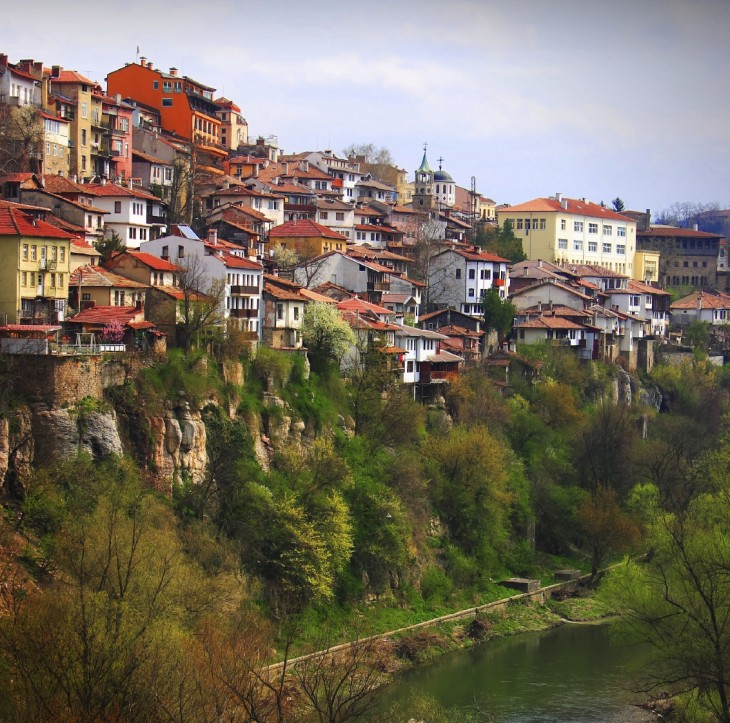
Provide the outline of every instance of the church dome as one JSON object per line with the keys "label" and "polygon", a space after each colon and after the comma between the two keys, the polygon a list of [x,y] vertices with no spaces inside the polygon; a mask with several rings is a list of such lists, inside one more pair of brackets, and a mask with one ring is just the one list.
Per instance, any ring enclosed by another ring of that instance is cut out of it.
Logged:
{"label": "church dome", "polygon": [[434,173],[434,181],[441,182],[454,183],[453,179],[450,174],[441,170],[439,170]]}

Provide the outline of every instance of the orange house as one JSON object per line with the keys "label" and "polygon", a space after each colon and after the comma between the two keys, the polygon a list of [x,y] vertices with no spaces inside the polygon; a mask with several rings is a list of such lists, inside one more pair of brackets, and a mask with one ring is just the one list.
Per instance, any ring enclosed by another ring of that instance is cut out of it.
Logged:
{"label": "orange house", "polygon": [[221,142],[221,120],[216,114],[220,107],[213,101],[215,90],[186,76],[180,76],[177,68],[171,67],[167,73],[153,67],[153,63],[143,57],[137,62],[127,64],[123,67],[109,73],[107,77],[107,91],[110,97],[120,93],[123,98],[130,98],[159,110],[163,130],[177,135],[197,144],[199,148],[220,159],[227,157],[227,153]]}

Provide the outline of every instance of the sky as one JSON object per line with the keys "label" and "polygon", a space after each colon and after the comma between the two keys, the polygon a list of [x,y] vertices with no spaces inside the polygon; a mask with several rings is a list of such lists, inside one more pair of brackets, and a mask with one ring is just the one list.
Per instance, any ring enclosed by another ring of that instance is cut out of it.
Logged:
{"label": "sky", "polygon": [[25,57],[76,70],[103,84],[108,73],[143,55],[162,71],[173,67],[210,87],[240,105],[253,137],[274,135],[285,153],[330,149],[338,153],[352,143],[369,143],[389,149],[396,164],[412,173],[420,164],[425,142],[432,169],[442,165],[460,186],[469,187],[474,176],[477,190],[499,203],[515,204],[556,193],[607,203],[619,195],[628,209],[660,211],[676,202],[717,203],[730,208],[730,41],[730,0],[371,0],[365,3],[323,0],[123,0],[66,0],[15,2],[4,9],[0,48],[13,63]]}

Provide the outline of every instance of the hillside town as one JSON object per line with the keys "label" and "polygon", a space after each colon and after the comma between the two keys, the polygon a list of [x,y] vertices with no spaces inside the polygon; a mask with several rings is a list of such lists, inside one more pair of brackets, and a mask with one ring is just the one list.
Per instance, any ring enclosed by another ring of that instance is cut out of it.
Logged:
{"label": "hillside town", "polygon": [[[650,369],[658,348],[680,345],[687,330],[702,323],[709,331],[713,351],[726,351],[730,298],[727,239],[721,232],[701,230],[702,217],[690,228],[652,223],[652,211],[629,211],[618,198],[611,204],[559,194],[499,205],[472,185],[464,187],[414,143],[414,172],[361,155],[344,156],[330,149],[284,153],[274,137],[252,137],[241,107],[209,86],[142,56],[108,73],[104,85],[76,71],[30,59],[12,60],[0,53],[0,222],[3,280],[0,302],[0,350],[5,353],[74,354],[151,351],[211,342],[234,333],[246,342],[299,353],[305,348],[302,329],[308,305],[333,306],[357,339],[341,359],[344,373],[372,346],[385,355],[398,380],[413,387],[413,397],[429,398],[465,366],[489,357],[493,366],[524,373],[524,347],[541,344],[564,346],[582,360],[620,361],[628,370]],[[507,325],[494,323],[484,305],[488,297],[513,310]],[[518,252],[507,259],[489,243],[499,232],[511,237]]]}

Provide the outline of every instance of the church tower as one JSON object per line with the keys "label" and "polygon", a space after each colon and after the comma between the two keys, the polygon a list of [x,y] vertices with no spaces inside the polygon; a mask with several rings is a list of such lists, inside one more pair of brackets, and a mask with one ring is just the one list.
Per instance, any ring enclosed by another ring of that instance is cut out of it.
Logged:
{"label": "church tower", "polygon": [[412,200],[412,205],[414,209],[431,210],[434,206],[434,173],[428,164],[426,152],[428,144],[424,144],[424,152],[421,164],[415,173],[415,182]]}

